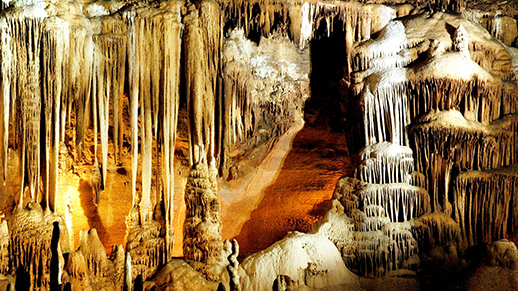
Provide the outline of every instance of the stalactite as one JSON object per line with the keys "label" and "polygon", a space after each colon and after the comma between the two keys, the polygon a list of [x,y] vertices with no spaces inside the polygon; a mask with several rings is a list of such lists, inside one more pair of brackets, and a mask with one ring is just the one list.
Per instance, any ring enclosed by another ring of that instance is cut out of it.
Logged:
{"label": "stalactite", "polygon": [[[475,121],[466,120],[458,111],[443,111],[431,113],[420,120],[424,123],[417,124],[412,130],[413,142],[416,148],[417,170],[422,173],[427,173],[428,189],[434,199],[432,206],[435,209],[447,206],[450,178],[449,174],[454,167],[463,170],[471,169],[482,170],[497,168],[507,166],[517,162],[518,150],[515,145],[518,137],[517,115],[509,115],[486,126]],[[440,192],[444,195],[439,199]],[[433,136],[433,140],[428,140]]]}
{"label": "stalactite", "polygon": [[11,85],[14,84],[13,76],[14,64],[15,60],[14,55],[13,40],[11,36],[10,29],[7,21],[2,19],[0,23],[1,51],[0,57],[1,63],[1,68],[0,79],[1,89],[0,93],[2,97],[0,99],[1,105],[3,109],[2,116],[2,123],[0,129],[0,138],[1,140],[0,145],[2,149],[0,155],[2,175],[2,181],[5,181],[7,168],[9,125],[10,106],[11,96]]}
{"label": "stalactite", "polygon": [[134,11],[129,11],[124,14],[124,16],[128,25],[129,36],[128,55],[129,80],[132,80],[129,85],[130,89],[130,93],[131,131],[131,138],[132,142],[131,147],[132,183],[132,205],[137,206],[137,195],[136,191],[138,158],[138,116],[139,84],[138,80],[140,75],[139,66],[141,54],[137,47],[139,41],[137,29],[138,24],[138,20]]}
{"label": "stalactite", "polygon": [[[129,82],[132,147],[132,192],[134,209],[128,221],[129,235],[127,241],[129,247],[135,252],[134,261],[143,253],[152,253],[152,259],[145,261],[134,262],[136,271],[146,278],[153,274],[156,269],[172,257],[174,240],[173,229],[174,156],[178,118],[180,78],[180,58],[183,29],[180,17],[181,3],[172,1],[151,6],[130,9],[122,14],[128,29],[128,42]],[[165,231],[160,230],[153,218],[153,212],[159,203],[163,203]],[[142,191],[138,194],[136,188],[139,163],[139,127],[141,140],[140,146],[141,160]],[[136,244],[140,236],[144,236],[148,232],[152,233],[146,239],[146,246],[144,250],[139,250]],[[139,213],[136,217],[134,210],[138,208]],[[161,240],[164,232],[166,241]],[[165,251],[164,257],[158,254]],[[153,184],[158,186],[152,189]]]}
{"label": "stalactite", "polygon": [[363,182],[378,184],[393,183],[401,183],[405,181],[406,176],[414,171],[414,163],[412,150],[408,147],[398,145],[393,143],[384,142],[378,144],[370,145],[363,148],[360,153],[360,158],[362,162],[356,170],[355,177]]}
{"label": "stalactite", "polygon": [[184,41],[184,47],[186,59],[186,85],[188,100],[188,109],[191,117],[189,125],[190,151],[190,163],[194,164],[199,162],[194,155],[193,150],[193,145],[202,146],[205,148],[206,159],[210,160],[215,157],[216,150],[215,129],[215,115],[217,87],[218,86],[217,75],[220,68],[219,55],[221,43],[221,26],[216,26],[221,20],[219,3],[208,1],[202,2],[200,10],[194,10],[193,6],[190,7],[190,13],[185,17],[186,31]]}
{"label": "stalactite", "polygon": [[[147,89],[146,87],[151,85],[150,77],[145,70],[145,62],[140,62],[141,82],[145,84],[144,90],[140,91],[140,113],[142,140],[141,148],[142,166],[142,196],[139,205],[141,212],[141,219],[145,221],[149,220],[152,212],[151,191],[152,169],[153,137],[152,112],[152,102],[149,90],[149,86]],[[140,27],[143,32],[149,28]],[[147,48],[143,48],[142,52]],[[141,42],[140,45],[144,45]]]}
{"label": "stalactite", "polygon": [[67,94],[68,98],[62,99],[65,102],[61,108],[61,130],[60,134],[62,143],[64,140],[65,126],[68,115],[68,106],[75,101],[76,129],[76,135],[75,140],[78,151],[78,158],[82,159],[82,152],[84,145],[84,139],[86,131],[89,126],[91,99],[91,86],[93,65],[94,47],[92,38],[86,27],[70,27],[70,43],[76,44],[70,46],[69,54],[69,71],[68,69],[70,83]]}
{"label": "stalactite", "polygon": [[44,29],[42,36],[43,50],[51,53],[47,53],[43,54],[42,86],[45,123],[45,185],[46,207],[55,211],[55,200],[57,192],[58,180],[60,128],[61,101],[66,89],[66,78],[67,60],[62,57],[68,55],[69,47],[68,39],[64,37],[69,35],[69,24],[58,18],[46,18]]}
{"label": "stalactite", "polygon": [[390,218],[392,222],[402,221],[406,221],[414,217],[419,216],[430,211],[429,200],[428,193],[424,189],[404,184],[385,184],[381,185],[369,184],[359,192],[358,196],[360,208],[371,204],[382,206]]}
{"label": "stalactite", "polygon": [[164,71],[163,94],[164,105],[163,110],[163,130],[164,174],[164,199],[166,212],[165,216],[166,222],[166,241],[168,253],[166,258],[171,259],[174,242],[173,227],[174,207],[173,203],[174,185],[174,178],[175,174],[174,167],[174,162],[176,138],[176,134],[178,119],[180,78],[179,73],[180,63],[181,37],[183,29],[183,25],[179,21],[178,16],[172,15],[168,15],[168,17],[164,17],[164,29],[168,30],[164,35]]}
{"label": "stalactite", "polygon": [[[130,86],[130,100],[132,147],[132,177],[133,205],[139,205],[142,211],[142,219],[147,220],[153,209],[151,197],[153,192],[151,188],[152,180],[152,174],[160,163],[166,168],[162,170],[162,178],[165,182],[165,199],[168,224],[171,220],[171,207],[173,159],[179,97],[179,70],[180,38],[182,34],[182,26],[179,22],[179,12],[180,6],[176,3],[164,3],[162,7],[158,9],[150,7],[151,11],[139,10],[123,12],[129,33],[129,64]],[[142,195],[138,201],[136,190],[138,161],[139,113],[140,110],[140,118],[142,143],[140,147],[142,155]],[[166,152],[162,157],[165,161],[153,163],[154,140],[162,141],[160,148]],[[151,58],[143,57],[151,51]],[[171,235],[169,230],[167,237]],[[157,12],[162,10],[162,14]]]}
{"label": "stalactite", "polygon": [[413,120],[432,110],[458,110],[485,124],[493,121],[506,114],[518,112],[514,101],[516,95],[515,90],[507,87],[497,80],[493,83],[477,80],[461,81],[437,78],[417,81],[407,81],[409,74],[403,70],[396,69],[391,71],[371,75],[365,82],[377,82],[373,91],[369,85],[362,89],[361,98],[365,131],[365,138],[368,145],[374,144],[383,141],[390,141],[403,145],[407,145],[406,126]]}
{"label": "stalactite", "polygon": [[348,178],[347,182],[341,182],[345,184],[336,194],[343,203],[347,214],[354,209],[363,209],[371,205],[377,205],[384,208],[385,212],[392,222],[403,221],[407,221],[414,217],[422,215],[430,211],[430,205],[429,196],[425,189],[402,183],[384,184],[371,184],[359,182],[355,179]]}
{"label": "stalactite", "polygon": [[[16,132],[21,133],[21,141],[14,141],[18,144],[21,143],[20,152],[21,150],[22,164],[20,168],[20,173],[23,182],[26,173],[31,201],[41,202],[39,189],[40,177],[40,143],[41,107],[42,103],[40,81],[40,64],[39,59],[41,51],[41,34],[43,26],[43,19],[46,15],[45,11],[39,11],[32,15],[22,15],[8,19],[8,24],[11,36],[15,42],[13,50],[16,57],[15,65],[17,69],[14,71],[13,80],[16,80],[12,89],[11,102],[14,114],[13,118],[13,122],[17,127]],[[20,203],[22,203],[24,195],[25,185],[21,186]]]}
{"label": "stalactite", "polygon": [[515,232],[516,223],[518,220],[518,202],[513,194],[517,193],[518,181],[517,168],[515,164],[510,167],[484,171],[471,171],[461,172],[455,179],[453,184],[454,212],[454,218],[459,223],[461,230],[463,239],[468,247],[480,243],[487,243],[504,238],[509,234]]}
{"label": "stalactite", "polygon": [[93,36],[94,48],[94,78],[97,78],[97,88],[94,88],[94,97],[98,106],[94,110],[98,111],[99,128],[101,140],[103,181],[103,186],[106,182],[108,151],[108,126],[110,119],[109,108],[111,102],[113,109],[113,131],[114,159],[117,163],[120,149],[122,116],[120,100],[123,90],[125,79],[127,37],[120,33],[126,33],[126,26],[124,22],[118,19],[104,18],[102,22],[104,28],[107,32]]}

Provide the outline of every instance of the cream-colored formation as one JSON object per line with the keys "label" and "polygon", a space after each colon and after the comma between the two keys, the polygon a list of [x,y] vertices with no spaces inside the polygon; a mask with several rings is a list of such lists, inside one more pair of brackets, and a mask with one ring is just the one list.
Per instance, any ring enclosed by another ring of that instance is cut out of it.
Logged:
{"label": "cream-colored formation", "polygon": [[[26,279],[27,289],[48,289],[69,284],[73,290],[119,290],[144,281],[144,286],[217,289],[219,284],[234,290],[269,290],[274,283],[299,288],[358,287],[356,275],[380,277],[391,273],[414,276],[420,262],[440,257],[455,261],[468,246],[499,240],[515,233],[518,214],[516,194],[518,86],[518,51],[510,46],[516,43],[516,21],[507,15],[465,9],[465,1],[409,1],[390,6],[381,5],[387,1],[259,1],[225,0],[140,2],[47,2],[37,0],[1,2],[0,21],[0,162],[5,217],[0,224],[0,273]],[[361,148],[355,170],[338,181],[331,209],[313,228],[312,234],[291,233],[282,241],[238,264],[238,243],[222,243],[219,184],[237,178],[239,162],[253,157],[253,150],[264,145],[271,148],[281,136],[298,123],[310,91],[311,41],[330,37],[337,31],[343,32],[346,55],[340,89],[353,108],[347,108],[347,117],[359,122],[356,142]],[[115,195],[130,197],[123,245],[115,245],[109,258],[100,239],[111,235],[103,227],[73,234],[71,199],[82,200],[81,209],[90,207],[82,195],[91,190],[94,208],[87,224],[94,223],[97,207]],[[183,241],[184,262],[173,260],[178,194],[186,205]],[[493,247],[517,252],[515,246],[497,242]],[[513,267],[514,257],[500,264]],[[78,249],[70,239],[79,236]]]}
{"label": "cream-colored formation", "polygon": [[[355,43],[349,56],[352,73],[345,78],[344,84],[355,96],[360,111],[356,112],[358,119],[363,121],[364,148],[360,152],[355,178],[345,177],[340,180],[335,191],[336,204],[316,230],[325,233],[340,248],[347,266],[359,273],[379,275],[398,269],[413,269],[432,244],[441,247],[455,261],[458,252],[479,242],[489,242],[513,233],[507,226],[514,225],[514,209],[507,206],[514,195],[514,189],[489,170],[514,164],[516,156],[515,145],[516,133],[515,118],[517,94],[509,51],[485,31],[460,16],[414,10],[411,17],[390,21],[375,37]],[[341,227],[345,233],[330,232],[328,224]],[[495,171],[513,174],[514,168]],[[474,172],[458,173],[467,170],[480,170],[480,174]],[[422,248],[418,257],[418,246]]]}

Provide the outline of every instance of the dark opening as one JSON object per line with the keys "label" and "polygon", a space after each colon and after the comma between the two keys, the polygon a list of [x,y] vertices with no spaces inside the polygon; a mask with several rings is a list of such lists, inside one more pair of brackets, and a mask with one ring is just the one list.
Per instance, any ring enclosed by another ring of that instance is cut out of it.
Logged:
{"label": "dark opening", "polygon": [[342,110],[344,106],[343,98],[341,92],[341,80],[344,76],[344,68],[347,58],[346,54],[345,35],[342,22],[336,21],[333,25],[335,29],[329,37],[327,33],[326,21],[322,20],[320,25],[317,31],[315,31],[316,36],[310,43],[310,48],[311,70],[310,76],[311,98],[306,102],[305,109],[306,122],[312,123],[317,122],[324,122],[334,131],[343,131],[345,119]]}

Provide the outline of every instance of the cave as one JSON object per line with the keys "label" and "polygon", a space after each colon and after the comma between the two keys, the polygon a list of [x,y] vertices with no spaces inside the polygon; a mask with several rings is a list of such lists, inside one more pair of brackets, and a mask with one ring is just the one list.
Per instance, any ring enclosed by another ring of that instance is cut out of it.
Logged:
{"label": "cave", "polygon": [[2,0],[0,7],[0,182],[0,290],[507,290],[518,290],[518,149],[518,1],[436,0],[313,1],[241,0],[116,0],[94,1]]}

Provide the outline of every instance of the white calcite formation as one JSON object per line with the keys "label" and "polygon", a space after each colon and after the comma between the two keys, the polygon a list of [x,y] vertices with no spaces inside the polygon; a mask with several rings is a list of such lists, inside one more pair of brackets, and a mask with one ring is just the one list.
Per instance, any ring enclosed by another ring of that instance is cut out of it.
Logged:
{"label": "white calcite formation", "polygon": [[320,234],[306,234],[294,232],[290,234],[282,240],[274,244],[267,249],[247,257],[240,266],[243,268],[244,273],[241,277],[241,284],[244,290],[270,290],[272,287],[278,275],[283,275],[288,277],[293,282],[293,287],[306,286],[313,288],[327,288],[340,285],[359,286],[358,277],[351,272],[346,268],[336,247],[324,236]]}
{"label": "white calcite formation", "polygon": [[[375,277],[393,273],[415,274],[421,258],[448,257],[456,260],[466,247],[498,240],[515,233],[518,220],[517,198],[518,120],[518,50],[508,47],[516,43],[516,21],[509,16],[465,10],[465,0],[427,1],[427,9],[416,7],[426,1],[245,1],[220,0],[136,2],[114,1],[84,2],[23,0],[0,3],[0,160],[0,177],[6,215],[0,226],[0,272],[26,284],[16,289],[44,290],[67,286],[74,290],[129,290],[143,281],[146,288],[182,290],[216,289],[221,285],[236,290],[270,290],[272,286],[313,289],[358,287],[358,275]],[[313,227],[312,234],[292,233],[269,248],[238,263],[238,243],[222,243],[218,181],[234,178],[235,164],[263,145],[270,147],[302,117],[304,103],[310,96],[311,41],[330,37],[339,30],[344,36],[342,94],[348,101],[351,120],[358,120],[359,162],[353,174],[338,181],[329,213]],[[73,228],[69,201],[90,186],[94,207],[99,207],[116,179],[127,175],[124,185],[131,195],[124,246],[115,246],[109,259],[96,229],[68,235]],[[174,260],[175,187],[184,192],[185,212],[183,251],[185,261]],[[516,247],[507,241],[490,244],[492,265],[516,269]],[[184,189],[176,184],[178,147],[186,147]],[[74,176],[80,189],[61,191],[65,175]],[[71,240],[79,235],[76,251]],[[176,142],[183,133],[181,146]]]}
{"label": "white calcite formation", "polygon": [[[247,158],[246,154],[252,149],[272,141],[276,136],[280,136],[295,125],[299,121],[304,102],[310,97],[309,74],[310,61],[308,49],[301,50],[286,36],[278,32],[267,38],[262,37],[258,45],[245,37],[243,29],[235,29],[230,32],[223,45],[223,89],[228,99],[223,100],[229,112],[224,117],[224,125],[222,133],[225,139],[225,145],[221,153],[225,163],[222,167],[223,176],[227,176],[228,169],[234,165],[240,160]],[[231,153],[235,149],[234,144],[240,146],[239,151],[244,157]]]}
{"label": "white calcite formation", "polygon": [[[315,230],[328,236],[340,249],[347,266],[359,273],[380,276],[389,271],[416,267],[418,248],[424,253],[434,244],[456,259],[457,250],[482,241],[487,242],[504,237],[515,230],[506,228],[514,223],[513,201],[512,182],[507,183],[514,170],[496,171],[510,173],[499,179],[491,170],[484,179],[487,186],[481,187],[481,179],[488,170],[508,166],[515,163],[516,128],[515,123],[517,88],[512,82],[511,59],[507,49],[492,39],[488,33],[461,17],[438,13],[423,13],[416,11],[414,16],[391,21],[374,38],[354,44],[350,55],[352,73],[344,82],[345,87],[357,96],[359,111],[355,112],[363,123],[364,146],[359,155],[360,162],[354,176],[340,179],[335,190],[335,205]],[[459,174],[459,170],[479,170],[483,173]],[[344,233],[330,231],[333,227],[342,229]]]}
{"label": "white calcite formation", "polygon": [[[429,197],[425,189],[404,183],[384,184],[372,184],[359,181],[354,178],[347,177],[339,180],[335,193],[334,207],[318,225],[314,230],[325,235],[336,244],[341,251],[344,261],[349,268],[362,275],[382,276],[387,272],[405,268],[404,263],[417,254],[418,244],[415,232],[416,225],[413,219],[430,211]],[[342,229],[345,233],[341,234],[329,229]]]}
{"label": "white calcite formation", "polygon": [[388,142],[384,142],[366,146],[360,152],[361,163],[356,170],[355,177],[363,182],[376,184],[395,183],[401,183],[406,181],[408,176],[414,171],[414,167],[413,152],[409,147],[401,146],[397,144]]}

